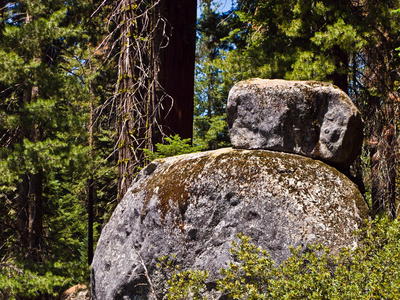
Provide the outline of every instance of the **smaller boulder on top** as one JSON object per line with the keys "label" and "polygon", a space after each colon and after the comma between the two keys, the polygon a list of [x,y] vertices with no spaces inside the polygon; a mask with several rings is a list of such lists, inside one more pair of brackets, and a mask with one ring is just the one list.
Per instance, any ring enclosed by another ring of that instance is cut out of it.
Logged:
{"label": "smaller boulder on top", "polygon": [[363,138],[363,123],[360,113],[351,100],[342,90],[332,84],[312,81],[295,81],[252,79],[237,83],[230,91],[227,106],[227,116],[231,141],[234,148],[247,149],[263,149],[280,151],[299,154],[324,161],[341,169],[347,169],[360,152]]}

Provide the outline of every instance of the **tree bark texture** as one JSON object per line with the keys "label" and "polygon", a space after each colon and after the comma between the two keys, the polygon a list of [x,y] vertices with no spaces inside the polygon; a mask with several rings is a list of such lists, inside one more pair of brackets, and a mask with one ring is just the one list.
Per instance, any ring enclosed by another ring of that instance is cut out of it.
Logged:
{"label": "tree bark texture", "polygon": [[133,109],[136,109],[137,116],[143,113],[142,108],[134,105],[132,90],[134,84],[135,70],[135,62],[132,44],[133,38],[136,34],[134,24],[135,10],[130,8],[135,4],[136,0],[123,0],[120,9],[122,14],[120,21],[122,23],[121,30],[122,37],[120,42],[121,46],[119,61],[119,66],[118,79],[119,83],[117,92],[118,96],[117,111],[118,134],[119,138],[117,143],[118,151],[118,198],[121,199],[129,187],[131,174],[134,170],[135,161],[137,158],[134,151],[132,151],[132,147],[139,147],[133,138],[135,128],[140,131],[143,124],[134,126],[135,118]]}
{"label": "tree bark texture", "polygon": [[137,170],[145,164],[145,158],[142,149],[155,150],[155,144],[162,143],[164,137],[171,135],[179,134],[182,138],[192,138],[193,122],[194,75],[196,35],[196,20],[197,0],[163,0],[151,1],[152,7],[145,1],[123,0],[119,5],[121,30],[118,82],[117,87],[118,103],[117,107],[118,139],[118,164],[119,168],[118,195],[119,200],[124,196]]}
{"label": "tree bark texture", "polygon": [[160,121],[163,126],[164,134],[168,136],[172,134],[178,134],[183,138],[192,138],[193,130],[193,108],[195,56],[196,38],[196,22],[197,0],[164,0],[165,11],[165,15],[172,28],[172,33],[168,47],[162,49],[161,56],[161,65],[160,76],[162,85],[166,92],[173,99],[173,103],[170,101],[164,109]]}

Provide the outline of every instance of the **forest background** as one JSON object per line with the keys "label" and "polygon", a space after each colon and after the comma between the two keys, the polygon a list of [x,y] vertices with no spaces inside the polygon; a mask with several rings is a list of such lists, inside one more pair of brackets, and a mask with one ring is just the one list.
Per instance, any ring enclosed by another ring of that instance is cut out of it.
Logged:
{"label": "forest background", "polygon": [[[88,281],[95,241],[136,172],[154,157],[230,146],[224,106],[230,89],[237,81],[254,77],[330,81],[347,92],[361,112],[365,122],[363,152],[352,167],[349,175],[359,185],[375,219],[386,215],[390,219],[396,219],[399,211],[399,125],[400,1],[348,0],[327,1],[267,0],[237,0],[221,12],[219,1],[203,0],[198,4],[195,58],[195,79],[189,92],[194,92],[193,113],[182,122],[191,132],[175,136],[178,131],[163,129],[163,119],[172,109],[165,104],[169,96],[163,86],[158,70],[163,70],[161,54],[172,39],[175,31],[168,29],[173,13],[165,14],[160,8],[164,0],[91,1],[87,0],[51,1],[28,0],[10,1],[0,0],[0,298],[33,299],[39,297],[54,297],[70,286]],[[186,83],[173,82],[178,88]]]}

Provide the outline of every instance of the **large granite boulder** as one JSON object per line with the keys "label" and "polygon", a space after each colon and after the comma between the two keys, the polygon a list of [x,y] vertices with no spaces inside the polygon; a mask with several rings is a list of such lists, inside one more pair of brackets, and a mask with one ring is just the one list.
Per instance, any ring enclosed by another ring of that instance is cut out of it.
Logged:
{"label": "large granite boulder", "polygon": [[252,79],[237,83],[231,90],[228,98],[227,109],[227,114],[230,136],[233,147],[244,149],[267,149],[295,153],[322,160],[342,170],[346,170],[361,151],[361,146],[363,138],[363,125],[360,113],[346,94],[333,84],[311,81],[295,81]]}
{"label": "large granite boulder", "polygon": [[156,294],[160,300],[165,292],[165,281],[171,274],[156,267],[159,257],[176,255],[175,262],[183,269],[194,268],[210,270],[209,294],[215,293],[213,283],[218,276],[220,268],[227,265],[232,259],[229,251],[232,240],[237,240],[237,234],[242,233],[251,237],[256,244],[268,250],[278,264],[290,256],[289,245],[306,247],[307,243],[321,243],[331,248],[334,253],[344,246],[355,246],[357,241],[353,234],[368,216],[368,209],[357,187],[345,176],[334,168],[320,161],[299,155],[261,150],[236,150],[230,148],[178,156],[155,161],[142,170],[104,228],[97,246],[92,265],[91,283],[93,299],[149,299],[149,288],[146,273],[151,280]]}

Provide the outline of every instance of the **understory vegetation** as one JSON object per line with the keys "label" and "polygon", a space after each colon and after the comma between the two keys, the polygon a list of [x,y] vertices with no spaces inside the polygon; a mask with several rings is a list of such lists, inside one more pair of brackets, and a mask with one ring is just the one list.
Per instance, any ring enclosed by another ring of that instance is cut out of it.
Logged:
{"label": "understory vegetation", "polygon": [[[331,254],[329,249],[318,245],[310,245],[305,252],[299,249],[291,249],[292,255],[280,265],[275,265],[267,250],[259,248],[246,236],[238,235],[239,242],[232,242],[231,251],[234,261],[230,263],[228,268],[221,270],[221,278],[217,282],[217,289],[229,299],[313,299],[317,300],[362,299],[398,299],[400,292],[400,222],[382,218],[369,224],[357,234],[362,238],[359,246],[353,249],[346,248],[341,250],[339,254]],[[208,270],[187,270],[182,272],[176,271],[169,282],[168,299],[203,299],[203,293],[207,290]]]}

